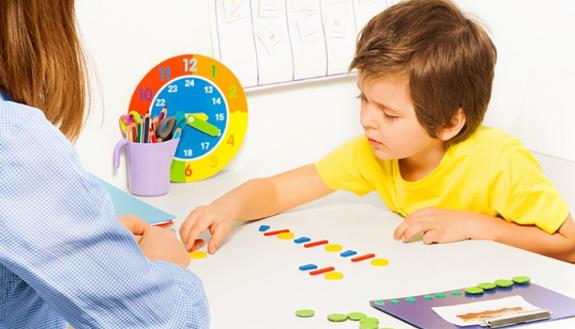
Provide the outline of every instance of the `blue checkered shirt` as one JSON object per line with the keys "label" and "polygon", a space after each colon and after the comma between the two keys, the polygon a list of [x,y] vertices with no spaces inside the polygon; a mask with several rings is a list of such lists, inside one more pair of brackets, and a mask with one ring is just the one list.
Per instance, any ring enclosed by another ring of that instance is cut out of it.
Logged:
{"label": "blue checkered shirt", "polygon": [[129,232],[117,221],[111,200],[105,190],[83,169],[74,148],[59,131],[46,120],[43,112],[27,106],[8,101],[6,95],[0,93],[0,328],[66,328],[66,321],[76,328],[209,328],[209,316],[207,302],[200,279],[187,270],[166,262],[147,260]]}

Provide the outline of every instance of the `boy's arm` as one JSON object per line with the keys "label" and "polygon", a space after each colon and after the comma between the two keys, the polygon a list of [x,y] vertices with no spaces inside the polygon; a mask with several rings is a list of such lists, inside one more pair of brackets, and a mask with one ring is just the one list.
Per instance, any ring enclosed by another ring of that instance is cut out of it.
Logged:
{"label": "boy's arm", "polygon": [[508,222],[500,218],[472,212],[441,209],[437,208],[426,208],[415,212],[406,218],[396,229],[393,237],[398,240],[408,241],[419,232],[423,232],[423,242],[427,244],[459,241],[468,239],[483,240],[491,240],[559,259],[573,263],[575,259],[575,225],[570,214],[554,234],[549,234],[533,225],[520,225],[512,222]]}
{"label": "boy's arm", "polygon": [[187,249],[194,249],[200,246],[196,241],[201,232],[208,228],[212,236],[208,246],[208,252],[214,253],[230,230],[233,220],[252,220],[271,216],[297,206],[314,200],[334,192],[323,183],[314,165],[310,164],[271,177],[252,179],[232,190],[208,205],[199,207],[192,211],[180,228],[180,233]]}
{"label": "boy's arm", "polygon": [[571,263],[575,263],[575,225],[571,215],[569,215],[557,231],[553,234],[549,234],[534,226],[528,226],[520,225],[502,220],[499,218],[489,216],[487,221],[481,220],[477,222],[478,229],[474,231],[472,238],[477,239],[489,239],[523,249],[566,261]]}

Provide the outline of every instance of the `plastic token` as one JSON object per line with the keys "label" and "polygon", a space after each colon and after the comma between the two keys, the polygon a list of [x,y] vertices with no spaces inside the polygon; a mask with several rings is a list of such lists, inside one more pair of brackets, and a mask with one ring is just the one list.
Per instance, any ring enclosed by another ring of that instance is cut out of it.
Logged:
{"label": "plastic token", "polygon": [[347,315],[338,313],[332,313],[327,316],[327,319],[332,322],[343,322],[347,320]]}
{"label": "plastic token", "polygon": [[387,266],[389,263],[390,262],[386,259],[380,258],[376,258],[371,261],[371,265],[380,267]]}
{"label": "plastic token", "polygon": [[367,317],[364,313],[358,312],[352,312],[347,315],[349,319],[349,320],[356,321],[360,321],[362,319]]}
{"label": "plastic token", "polygon": [[268,225],[262,225],[259,227],[259,231],[262,232],[264,232],[268,230],[269,230],[270,226]]}
{"label": "plastic token", "polygon": [[348,250],[339,254],[341,255],[339,256],[344,257],[349,257],[357,254],[357,252],[353,250]]}
{"label": "plastic token", "polygon": [[400,303],[401,302],[397,299],[392,299],[394,300],[390,300],[390,304],[394,304],[395,305]]}
{"label": "plastic token", "polygon": [[505,279],[499,279],[501,280],[496,280],[495,283],[498,287],[504,288],[508,288],[512,286],[513,285],[513,281]]}
{"label": "plastic token", "polygon": [[413,303],[416,302],[416,298],[414,297],[407,297],[406,299],[405,297],[405,301],[409,303]]}
{"label": "plastic token", "polygon": [[496,288],[497,287],[494,283],[490,282],[479,283],[478,287],[483,289],[486,290],[491,290]]}
{"label": "plastic token", "polygon": [[365,324],[372,323],[377,325],[379,324],[379,320],[377,318],[371,317],[366,317],[362,319],[359,321],[363,324]]}
{"label": "plastic token", "polygon": [[384,305],[385,303],[385,301],[383,300],[377,300],[373,302],[377,305]]}
{"label": "plastic token", "polygon": [[308,264],[300,266],[299,265],[299,270],[304,271],[313,270],[317,269],[317,265],[313,264]]}
{"label": "plastic token", "polygon": [[370,323],[363,323],[360,325],[360,329],[376,329],[378,328],[378,324],[369,322]]}
{"label": "plastic token", "polygon": [[329,244],[324,247],[325,250],[329,252],[337,252],[343,249],[342,246],[335,244]]}
{"label": "plastic token", "polygon": [[483,289],[478,287],[468,287],[470,288],[466,288],[465,291],[468,294],[475,295],[479,295],[484,293]]}
{"label": "plastic token", "polygon": [[296,314],[297,317],[308,318],[308,317],[312,317],[315,315],[315,311],[308,309],[299,309],[301,310],[297,310],[295,314]]}
{"label": "plastic token", "polygon": [[431,295],[424,295],[423,298],[425,300],[432,300],[433,298],[433,296]]}
{"label": "plastic token", "polygon": [[329,280],[339,280],[343,278],[344,276],[341,272],[337,272],[333,271],[324,274],[324,277]]}
{"label": "plastic token", "polygon": [[203,251],[193,251],[189,253],[190,258],[195,259],[201,259],[206,257],[207,255],[207,253]]}
{"label": "plastic token", "polygon": [[445,293],[436,293],[435,296],[437,298],[444,298],[446,297]]}
{"label": "plastic token", "polygon": [[294,234],[290,232],[282,232],[284,233],[280,233],[276,236],[278,236],[278,239],[286,240],[290,240],[294,238]]}
{"label": "plastic token", "polygon": [[308,237],[302,236],[304,237],[300,237],[294,240],[294,244],[295,243],[299,244],[309,242],[311,239]]}
{"label": "plastic token", "polygon": [[459,291],[454,291],[450,294],[453,296],[460,296],[463,294]]}
{"label": "plastic token", "polygon": [[526,284],[530,282],[530,278],[525,276],[516,276],[512,278],[513,282],[517,283],[518,284]]}

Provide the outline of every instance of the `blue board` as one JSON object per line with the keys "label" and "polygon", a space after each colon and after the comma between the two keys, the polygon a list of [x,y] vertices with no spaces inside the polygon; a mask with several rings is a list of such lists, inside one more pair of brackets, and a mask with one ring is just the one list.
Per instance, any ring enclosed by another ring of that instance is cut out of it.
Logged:
{"label": "blue board", "polygon": [[537,307],[550,310],[551,316],[548,321],[561,319],[575,316],[575,299],[569,297],[532,283],[516,284],[509,288],[497,288],[492,291],[488,291],[480,296],[465,294],[464,288],[410,297],[391,299],[386,299],[370,301],[371,306],[392,316],[419,328],[449,329],[458,328],[485,328],[480,326],[469,326],[461,327],[447,322],[433,311],[432,307],[455,305],[514,296],[521,296],[529,303]]}
{"label": "blue board", "polygon": [[117,216],[134,215],[142,219],[152,225],[160,225],[172,223],[175,216],[152,206],[145,202],[123,191],[101,179],[95,176],[93,176],[108,192],[114,205]]}

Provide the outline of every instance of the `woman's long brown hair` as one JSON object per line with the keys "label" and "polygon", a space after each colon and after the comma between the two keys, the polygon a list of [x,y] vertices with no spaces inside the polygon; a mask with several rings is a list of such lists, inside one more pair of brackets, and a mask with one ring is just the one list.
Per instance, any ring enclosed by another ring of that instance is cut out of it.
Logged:
{"label": "woman's long brown hair", "polygon": [[35,107],[43,111],[48,119],[62,131],[69,139],[74,140],[78,137],[84,118],[87,90],[85,63],[77,33],[74,0],[1,0],[0,8],[0,89],[6,93],[15,101]]}

